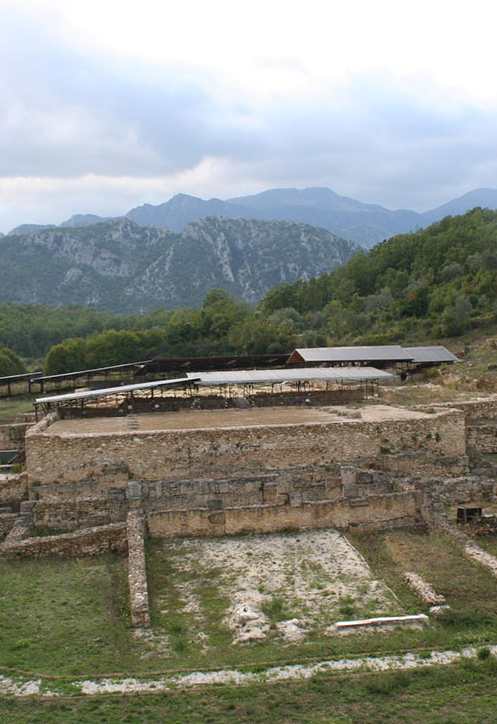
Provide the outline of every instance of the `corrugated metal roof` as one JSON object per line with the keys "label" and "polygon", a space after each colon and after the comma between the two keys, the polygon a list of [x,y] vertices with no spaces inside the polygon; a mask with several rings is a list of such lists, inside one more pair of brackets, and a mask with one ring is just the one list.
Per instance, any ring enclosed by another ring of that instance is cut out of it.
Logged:
{"label": "corrugated metal roof", "polygon": [[429,362],[437,363],[452,362],[457,362],[459,359],[444,346],[417,346],[415,347],[408,347],[404,348],[412,357],[414,362],[418,363]]}
{"label": "corrugated metal roof", "polygon": [[391,379],[392,374],[369,367],[348,367],[326,368],[313,367],[313,368],[227,371],[212,371],[187,374],[190,379],[200,378],[200,386],[240,385],[259,384],[281,384],[294,382],[317,381],[342,382],[356,382]]}
{"label": "corrugated metal roof", "polygon": [[35,402],[39,404],[54,403],[77,400],[85,400],[121,394],[133,391],[144,390],[160,387],[173,386],[177,385],[184,386],[192,383],[200,378],[192,374],[191,378],[181,378],[157,381],[139,384],[124,385],[108,388],[103,388],[96,390],[83,391],[66,394],[37,398]]}
{"label": "corrugated metal roof", "polygon": [[401,361],[410,361],[412,358],[404,348],[399,345],[388,345],[384,346],[360,346],[336,347],[298,348],[290,357],[290,361],[296,353],[306,362],[349,362],[390,361],[394,362]]}
{"label": "corrugated metal roof", "polygon": [[143,373],[181,372],[208,371],[212,371],[259,368],[275,368],[284,366],[290,353],[283,354],[239,355],[210,356],[198,357],[156,358],[145,364]]}

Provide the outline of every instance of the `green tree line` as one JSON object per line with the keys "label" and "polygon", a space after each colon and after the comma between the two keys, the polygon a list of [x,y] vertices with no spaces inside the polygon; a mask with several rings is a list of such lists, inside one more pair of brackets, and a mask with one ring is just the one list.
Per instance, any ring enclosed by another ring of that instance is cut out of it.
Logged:
{"label": "green tree line", "polygon": [[336,344],[404,342],[462,335],[470,329],[497,321],[497,212],[475,209],[462,216],[450,217],[419,232],[396,236],[369,251],[356,254],[349,262],[332,272],[312,279],[274,287],[257,305],[252,306],[231,297],[224,290],[211,290],[200,308],[164,310],[142,315],[119,315],[78,307],[56,309],[40,306],[0,304],[0,343],[26,358],[45,357],[45,371],[51,373],[115,364],[161,355],[174,356],[285,352],[297,346]]}

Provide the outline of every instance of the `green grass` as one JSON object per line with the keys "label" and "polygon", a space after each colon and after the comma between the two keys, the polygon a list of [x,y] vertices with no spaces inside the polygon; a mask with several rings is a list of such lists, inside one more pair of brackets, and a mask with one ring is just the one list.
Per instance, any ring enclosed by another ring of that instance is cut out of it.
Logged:
{"label": "green grass", "polygon": [[497,557],[497,535],[483,535],[481,536],[476,536],[474,539],[476,544],[480,547],[485,550],[489,553]]}
{"label": "green grass", "polygon": [[137,656],[137,645],[130,635],[127,593],[127,572],[125,559],[108,555],[97,559],[65,560],[52,559],[26,561],[0,560],[0,666],[22,670],[69,676],[92,671],[96,673],[103,672],[121,671],[134,666]]}
{"label": "green grass", "polygon": [[[145,640],[135,640],[129,621],[126,559],[114,556],[77,560],[50,560],[0,561],[0,670],[15,670],[66,678],[107,674],[136,675],[181,669],[205,669],[234,667],[257,670],[270,665],[357,655],[454,648],[472,644],[480,648],[497,641],[497,580],[483,567],[465,558],[457,544],[445,535],[403,531],[381,533],[355,534],[350,538],[367,559],[375,577],[384,581],[398,597],[400,611],[417,613],[428,610],[402,580],[402,570],[414,570],[432,583],[436,591],[445,595],[452,609],[448,614],[420,630],[398,629],[382,634],[375,632],[343,637],[324,634],[322,629],[310,630],[302,641],[285,643],[278,634],[276,623],[293,615],[289,603],[279,594],[268,600],[265,612],[272,624],[266,640],[242,645],[233,643],[233,635],[226,624],[230,604],[226,583],[227,572],[193,559],[186,568],[182,565],[183,547],[159,541],[149,542],[147,557],[153,634]],[[359,592],[355,598],[341,597],[337,618],[354,617],[363,611]]]}
{"label": "green grass", "polygon": [[421,722],[425,724],[494,722],[497,709],[497,691],[495,687],[497,664],[493,658],[444,668],[391,673],[342,675],[322,674],[307,680],[260,686],[253,685],[245,687],[219,686],[186,691],[171,691],[164,695],[76,697],[41,701],[0,698],[0,720],[6,724],[96,723],[105,722],[110,724],[131,723],[204,724],[226,722],[253,724],[279,723],[300,724],[344,722],[362,724],[366,722]]}
{"label": "green grass", "polygon": [[362,553],[372,568],[395,592],[408,612],[426,611],[429,607],[422,604],[403,579],[402,574],[406,571],[415,571],[432,585],[437,593],[444,595],[452,610],[425,630],[422,637],[428,647],[455,646],[497,640],[497,579],[485,568],[465,557],[461,548],[451,537],[443,533],[429,533],[409,531],[393,531],[381,533],[355,534],[350,536],[351,541]]}
{"label": "green grass", "polygon": [[15,397],[17,398],[0,399],[0,425],[10,421],[18,415],[33,411],[33,403],[32,398],[28,397]]}

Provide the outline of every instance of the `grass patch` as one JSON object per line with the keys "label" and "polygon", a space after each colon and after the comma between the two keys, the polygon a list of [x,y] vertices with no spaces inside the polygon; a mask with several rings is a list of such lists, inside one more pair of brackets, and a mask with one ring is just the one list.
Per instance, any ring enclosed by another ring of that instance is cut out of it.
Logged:
{"label": "grass patch", "polygon": [[404,571],[414,571],[432,584],[436,592],[445,596],[450,609],[425,629],[423,637],[427,646],[440,647],[462,646],[466,644],[497,640],[497,580],[484,568],[465,557],[461,548],[451,537],[443,533],[427,533],[420,531],[399,531],[370,534],[355,533],[349,537],[360,550],[374,570],[395,591],[408,613],[414,613],[427,610],[428,606],[424,605],[407,585],[402,576]]}
{"label": "grass patch", "polygon": [[277,623],[281,621],[286,620],[293,616],[287,606],[286,602],[281,596],[273,595],[271,599],[262,606],[262,611],[272,623]]}
{"label": "grass patch", "polygon": [[18,397],[12,398],[0,399],[0,424],[4,424],[9,422],[19,415],[30,412],[33,412],[33,399],[30,397]]}
{"label": "grass patch", "polygon": [[82,672],[111,672],[126,666],[132,666],[136,653],[130,634],[127,592],[126,559],[110,555],[94,559],[62,560],[58,559],[22,560],[0,560],[0,666],[61,675],[76,675]]}

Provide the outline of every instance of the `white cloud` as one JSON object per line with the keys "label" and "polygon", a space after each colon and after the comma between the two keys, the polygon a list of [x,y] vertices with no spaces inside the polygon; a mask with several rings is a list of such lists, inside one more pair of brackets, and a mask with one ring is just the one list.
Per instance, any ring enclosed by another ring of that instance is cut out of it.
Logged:
{"label": "white cloud", "polygon": [[0,0],[3,21],[0,52],[0,229],[4,231],[17,223],[58,221],[74,212],[122,213],[138,203],[163,201],[177,191],[228,197],[272,186],[328,185],[339,192],[387,205],[426,208],[477,185],[497,185],[495,154],[497,142],[497,86],[494,81],[494,34],[497,6],[485,0],[401,3],[390,0],[310,0],[305,4],[279,0],[254,0],[249,4],[223,0],[152,1],[76,0]]}

